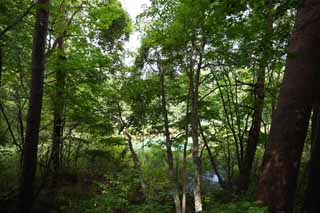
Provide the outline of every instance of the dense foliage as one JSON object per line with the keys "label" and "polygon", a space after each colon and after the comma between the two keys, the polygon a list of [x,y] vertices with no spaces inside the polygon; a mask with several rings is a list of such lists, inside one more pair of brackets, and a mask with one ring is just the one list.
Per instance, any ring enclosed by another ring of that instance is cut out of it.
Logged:
{"label": "dense foliage", "polygon": [[[179,212],[268,212],[266,208],[255,197],[265,149],[269,136],[272,117],[277,105],[280,85],[285,68],[289,38],[292,31],[299,1],[237,0],[151,0],[149,6],[133,21],[118,0],[56,0],[50,2],[48,28],[46,38],[44,88],[35,179],[33,212]],[[25,141],[28,110],[32,106],[29,101],[32,75],[30,70],[36,13],[44,6],[35,2],[1,0],[0,5],[0,170],[0,212],[14,212],[24,161]],[[302,177],[299,181],[295,205],[297,212],[303,205],[306,185],[311,139],[311,134],[307,138],[300,168]],[[142,36],[140,48],[136,51],[125,49],[132,31],[139,31]]]}

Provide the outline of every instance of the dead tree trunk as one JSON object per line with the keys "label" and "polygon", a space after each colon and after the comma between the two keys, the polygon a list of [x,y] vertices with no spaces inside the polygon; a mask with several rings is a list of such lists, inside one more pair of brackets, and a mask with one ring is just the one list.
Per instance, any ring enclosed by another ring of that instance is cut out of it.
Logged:
{"label": "dead tree trunk", "polygon": [[43,84],[45,64],[45,52],[46,38],[48,26],[49,8],[49,4],[50,0],[39,0],[38,3],[36,18],[35,29],[33,37],[32,60],[31,70],[32,72],[31,88],[29,102],[29,106],[25,139],[23,161],[19,194],[18,195],[17,212],[26,213],[31,212],[33,201],[33,187],[37,164],[37,156],[39,136],[39,130],[41,117],[41,113],[43,90]]}
{"label": "dead tree trunk", "polygon": [[272,120],[270,136],[266,149],[264,160],[264,167],[260,178],[257,198],[269,207],[269,212],[292,212],[293,208],[294,198],[300,161],[307,131],[311,112],[315,97],[315,91],[318,91],[320,63],[319,64],[320,52],[320,19],[314,17],[319,17],[320,11],[320,5],[318,0],[305,0],[303,5],[298,10],[294,31],[291,37],[284,79],[281,86],[278,105]]}

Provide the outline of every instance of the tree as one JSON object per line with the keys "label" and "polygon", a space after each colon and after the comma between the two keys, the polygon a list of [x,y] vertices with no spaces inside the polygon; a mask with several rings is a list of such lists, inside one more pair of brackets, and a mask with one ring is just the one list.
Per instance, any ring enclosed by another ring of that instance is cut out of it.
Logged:
{"label": "tree", "polygon": [[319,127],[320,121],[320,114],[318,101],[317,100],[313,107],[312,122],[311,145],[311,150],[309,164],[308,179],[307,183],[308,183],[305,193],[304,205],[303,207],[306,213],[320,212],[320,204],[319,195],[318,197],[320,187],[319,183],[320,171],[319,163],[320,159],[320,150],[319,137],[320,131]]}
{"label": "tree", "polygon": [[[172,191],[175,205],[176,209],[176,213],[181,213],[182,210],[179,196],[178,185],[176,180],[176,176],[174,168],[174,162],[172,148],[172,141],[170,136],[169,123],[167,104],[166,86],[165,83],[165,72],[166,68],[165,65],[159,64],[160,62],[158,61],[159,79],[160,83],[160,88],[161,106],[163,118],[165,140],[167,153],[168,171],[169,176],[173,189]],[[160,57],[159,55],[159,59],[158,59],[159,61]]]}
{"label": "tree", "polygon": [[53,187],[55,187],[59,172],[60,168],[61,155],[61,151],[63,139],[63,124],[64,104],[65,106],[64,99],[64,95],[66,75],[65,70],[63,70],[63,65],[66,59],[64,51],[64,40],[62,36],[58,42],[58,67],[56,71],[56,81],[55,90],[56,90],[54,99],[53,122],[52,146],[52,154],[53,176]]}
{"label": "tree", "polygon": [[241,170],[240,171],[240,184],[239,188],[244,191],[248,189],[252,167],[254,160],[256,150],[259,142],[263,111],[264,107],[265,92],[265,88],[266,70],[270,61],[272,49],[272,43],[273,25],[274,19],[271,12],[273,7],[273,0],[265,1],[266,18],[262,41],[261,42],[262,50],[263,52],[258,67],[257,76],[257,80],[255,85],[254,92],[255,99],[253,104],[254,106],[252,122],[250,130],[248,136],[248,140]]}
{"label": "tree", "polygon": [[319,48],[320,42],[318,35],[320,32],[320,19],[314,19],[320,12],[320,6],[316,0],[306,0],[298,11],[294,31],[291,37],[284,78],[280,90],[280,95],[278,104],[273,116],[272,121],[270,135],[264,158],[264,167],[259,182],[259,187],[257,196],[264,204],[268,206],[270,211],[278,211],[293,212],[293,203],[302,151],[308,127],[311,110],[316,98],[314,91],[318,91],[319,79],[319,64],[318,60],[320,56]]}
{"label": "tree", "polygon": [[[202,63],[202,56],[200,56],[200,60],[195,71],[194,68],[193,62],[190,63],[190,68],[188,72],[190,90],[191,110],[191,114],[190,118],[191,122],[191,134],[193,143],[192,147],[192,151],[193,159],[195,167],[194,184],[194,191],[195,207],[195,211],[198,212],[202,211],[201,188],[201,163],[199,151],[199,132],[198,123],[199,119],[198,114],[199,98],[198,100],[199,94],[198,90],[199,92],[200,75]],[[204,48],[205,44],[203,41],[202,45],[202,49]]]}
{"label": "tree", "polygon": [[32,58],[31,70],[32,72],[32,78],[29,102],[29,106],[25,139],[23,161],[21,177],[20,189],[18,197],[17,212],[23,212],[27,213],[31,212],[33,203],[33,191],[34,181],[37,165],[37,149],[39,138],[39,130],[41,117],[41,113],[43,90],[43,84],[45,64],[45,53],[46,39],[48,27],[49,7],[50,0],[39,0],[37,3],[37,10],[35,27],[33,39]]}

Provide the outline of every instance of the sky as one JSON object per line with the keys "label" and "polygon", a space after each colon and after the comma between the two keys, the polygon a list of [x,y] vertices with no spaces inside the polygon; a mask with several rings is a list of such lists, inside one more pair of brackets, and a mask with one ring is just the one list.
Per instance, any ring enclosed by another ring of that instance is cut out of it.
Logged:
{"label": "sky", "polygon": [[[143,12],[145,6],[151,5],[149,0],[120,0],[120,1],[123,6],[128,12],[134,24],[136,20],[136,16]],[[129,42],[126,44],[126,48],[130,50],[131,51],[136,50],[140,45],[139,33],[135,31],[131,34]]]}

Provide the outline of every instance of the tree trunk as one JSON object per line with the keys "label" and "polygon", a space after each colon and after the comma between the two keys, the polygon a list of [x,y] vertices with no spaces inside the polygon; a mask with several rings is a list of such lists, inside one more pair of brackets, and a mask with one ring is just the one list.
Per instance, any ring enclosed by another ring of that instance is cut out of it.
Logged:
{"label": "tree trunk", "polygon": [[33,187],[37,164],[37,156],[39,136],[39,130],[41,117],[41,113],[43,90],[43,84],[45,64],[45,52],[46,38],[48,26],[49,6],[50,0],[39,0],[37,9],[35,29],[33,37],[32,60],[31,70],[32,72],[31,88],[29,102],[29,106],[27,118],[27,123],[25,139],[23,161],[21,179],[20,186],[20,190],[18,195],[17,212],[26,213],[31,212],[33,201]]}
{"label": "tree trunk", "polygon": [[65,82],[66,74],[64,69],[63,71],[63,66],[66,60],[64,53],[64,40],[62,36],[58,43],[58,68],[56,71],[56,75],[55,96],[53,101],[54,105],[53,114],[53,124],[52,147],[52,162],[53,170],[52,183],[52,187],[55,188],[57,183],[58,176],[60,168],[61,152],[61,148],[63,140],[63,123],[64,99],[64,94]]}
{"label": "tree trunk", "polygon": [[163,69],[159,66],[160,83],[161,103],[162,112],[164,125],[164,129],[166,145],[168,167],[168,170],[169,176],[172,187],[172,191],[175,205],[176,209],[176,213],[181,213],[181,205],[179,196],[178,185],[176,182],[176,177],[174,169],[174,165],[172,149],[172,142],[170,136],[169,123],[167,107],[166,99],[165,84],[165,74]]}
{"label": "tree trunk", "polygon": [[[15,136],[9,119],[5,111],[4,105],[3,104],[1,99],[0,102],[0,109],[1,113],[4,118],[5,121],[7,125],[7,127],[12,139],[12,141],[18,148],[21,153],[22,153],[23,149],[22,147],[17,141]],[[1,42],[0,45],[0,89],[2,85],[2,64],[3,56]]]}
{"label": "tree trunk", "polygon": [[247,145],[245,155],[244,161],[240,172],[239,183],[240,183],[239,188],[242,191],[247,191],[250,183],[250,177],[256,151],[259,140],[261,126],[262,120],[262,115],[264,106],[265,88],[265,81],[266,69],[268,65],[270,58],[272,46],[271,37],[273,33],[273,19],[271,14],[272,5],[274,0],[266,0],[267,7],[267,16],[265,32],[264,31],[263,47],[264,51],[261,58],[260,62],[260,66],[258,70],[258,76],[257,81],[255,87],[255,97],[254,110],[251,128],[249,132]]}
{"label": "tree trunk", "polygon": [[219,184],[222,188],[225,188],[225,184],[223,179],[222,176],[221,176],[212,153],[210,147],[209,148],[208,142],[204,134],[201,124],[200,120],[199,122],[199,127],[200,133],[202,137],[205,147],[208,153],[211,165],[214,171],[216,176],[217,176]]}
{"label": "tree trunk", "polygon": [[2,85],[2,58],[3,60],[2,46],[0,42],[0,88]]}
{"label": "tree trunk", "polygon": [[252,167],[257,146],[259,142],[259,139],[262,119],[262,115],[264,104],[264,92],[265,88],[264,84],[265,80],[265,71],[266,67],[264,64],[259,70],[258,76],[258,80],[256,84],[256,96],[254,112],[253,117],[252,124],[251,128],[249,132],[248,139],[245,156],[240,173],[239,182],[240,183],[239,188],[242,191],[247,191],[250,183],[250,179]]}
{"label": "tree trunk", "polygon": [[186,140],[184,145],[183,154],[183,159],[182,176],[182,213],[184,213],[186,212],[187,198],[187,165],[187,159],[186,161],[187,155],[188,137],[188,133],[186,133]]}
{"label": "tree trunk", "polygon": [[134,167],[136,171],[140,177],[140,181],[142,190],[145,197],[146,187],[145,182],[144,182],[142,173],[141,166],[139,159],[133,147],[132,140],[132,138],[129,132],[125,128],[124,133],[124,135],[127,137],[128,141],[129,150],[130,150],[132,158],[134,165]]}
{"label": "tree trunk", "polygon": [[320,105],[316,103],[313,109],[312,124],[311,147],[311,155],[309,163],[308,185],[307,186],[305,197],[304,205],[304,209],[306,213],[316,213],[320,212],[320,199],[319,195],[320,191],[320,181],[319,183],[320,177],[320,134]]}
{"label": "tree trunk", "polygon": [[186,136],[183,151],[183,157],[182,176],[182,213],[186,213],[187,197],[187,157],[187,151],[189,135],[189,106],[190,94],[190,90],[187,95],[187,101],[186,112],[186,119],[185,134]]}
{"label": "tree trunk", "polygon": [[320,19],[316,18],[320,13],[320,5],[318,0],[305,0],[304,4],[298,10],[294,33],[292,35],[290,43],[284,79],[281,86],[278,106],[274,114],[272,121],[270,135],[265,154],[264,161],[264,167],[260,178],[257,198],[269,207],[269,211],[274,212],[284,211],[285,212],[292,212],[293,208],[294,198],[300,161],[307,131],[312,107],[314,102],[314,91],[318,91],[320,63],[319,64],[320,52],[320,36]]}
{"label": "tree trunk", "polygon": [[190,95],[191,95],[190,100],[191,98],[191,134],[193,143],[192,146],[192,152],[195,169],[194,180],[194,193],[195,211],[198,212],[202,211],[201,189],[201,162],[199,154],[199,143],[198,139],[199,135],[198,130],[198,119],[199,121],[198,114],[198,90],[200,73],[200,69],[196,71],[196,75],[194,78],[194,73],[195,72],[191,71],[188,73],[189,77]]}

